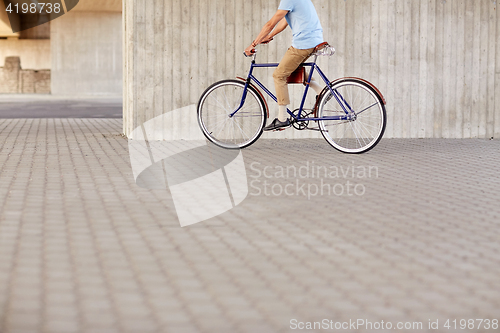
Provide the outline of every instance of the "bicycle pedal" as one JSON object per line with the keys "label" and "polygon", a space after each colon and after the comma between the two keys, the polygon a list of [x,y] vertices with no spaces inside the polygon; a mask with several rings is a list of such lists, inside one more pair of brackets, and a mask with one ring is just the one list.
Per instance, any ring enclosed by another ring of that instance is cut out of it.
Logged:
{"label": "bicycle pedal", "polygon": [[285,127],[283,128],[279,128],[272,131],[272,132],[276,132],[283,131],[291,127]]}

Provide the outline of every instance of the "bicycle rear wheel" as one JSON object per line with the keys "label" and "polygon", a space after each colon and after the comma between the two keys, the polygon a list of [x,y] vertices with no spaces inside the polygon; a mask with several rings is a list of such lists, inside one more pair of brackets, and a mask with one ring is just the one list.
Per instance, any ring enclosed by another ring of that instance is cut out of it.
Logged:
{"label": "bicycle rear wheel", "polygon": [[208,140],[221,147],[228,149],[239,149],[244,148],[254,143],[262,134],[266,121],[266,112],[264,104],[259,94],[253,88],[249,86],[244,104],[240,110],[231,117],[231,115],[240,105],[246,83],[235,80],[223,80],[215,83],[206,90],[202,95],[198,104],[198,121],[201,129]]}
{"label": "bicycle rear wheel", "polygon": [[319,120],[319,127],[323,136],[328,143],[338,150],[347,153],[355,154],[367,152],[378,144],[384,133],[386,125],[386,112],[382,97],[363,81],[354,79],[346,79],[333,85],[332,90],[337,93],[335,97],[328,88],[323,94],[321,95],[318,118],[341,116],[350,116],[345,120]]}

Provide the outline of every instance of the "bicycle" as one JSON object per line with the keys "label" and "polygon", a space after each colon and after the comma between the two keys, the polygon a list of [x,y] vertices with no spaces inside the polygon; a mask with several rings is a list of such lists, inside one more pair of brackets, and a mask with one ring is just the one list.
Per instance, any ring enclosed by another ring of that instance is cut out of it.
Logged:
{"label": "bicycle", "polygon": [[[363,79],[352,77],[341,78],[330,82],[316,63],[320,55],[333,55],[336,51],[325,42],[317,46],[311,56],[315,56],[313,61],[304,63],[290,76],[288,83],[298,83],[302,80],[305,87],[300,107],[293,111],[287,110],[294,128],[298,130],[311,130],[320,131],[326,141],[337,150],[346,153],[357,154],[367,152],[378,144],[384,133],[387,120],[384,97],[374,85]],[[262,134],[269,116],[267,103],[259,87],[277,103],[277,99],[253,74],[254,68],[268,68],[277,67],[279,63],[256,63],[256,53],[254,53],[247,77],[219,81],[207,88],[200,98],[197,108],[199,126],[207,139],[216,145],[228,149],[242,149],[256,142]],[[314,70],[318,73],[326,85],[318,97],[314,109],[303,109]],[[308,77],[305,70],[306,66],[311,68]],[[310,127],[311,122],[317,123],[317,127]]]}

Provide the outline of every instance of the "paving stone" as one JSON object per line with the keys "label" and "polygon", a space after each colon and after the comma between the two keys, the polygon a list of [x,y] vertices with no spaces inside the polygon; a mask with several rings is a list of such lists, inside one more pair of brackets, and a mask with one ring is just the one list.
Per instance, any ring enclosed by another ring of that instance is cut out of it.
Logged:
{"label": "paving stone", "polygon": [[[367,189],[363,197],[320,195],[310,199],[303,195],[250,195],[233,210],[191,227],[180,228],[171,194],[168,190],[150,190],[136,186],[132,172],[127,140],[119,135],[122,125],[119,119],[88,119],[0,119],[0,318],[0,332],[160,332],[191,333],[290,332],[289,319],[312,321],[324,316],[338,322],[360,318],[376,321],[426,321],[430,319],[458,317],[493,319],[500,311],[498,276],[500,272],[499,218],[500,214],[500,140],[384,139],[374,150],[359,156],[345,155],[333,150],[321,140],[261,140],[243,151],[248,180],[256,179],[255,162],[262,167],[317,165],[344,167],[357,166],[377,166],[377,177],[362,179],[323,179],[333,184],[348,180],[362,182]],[[272,178],[269,183],[283,186],[293,182],[293,178]],[[306,184],[320,184],[321,178],[300,179]]]}

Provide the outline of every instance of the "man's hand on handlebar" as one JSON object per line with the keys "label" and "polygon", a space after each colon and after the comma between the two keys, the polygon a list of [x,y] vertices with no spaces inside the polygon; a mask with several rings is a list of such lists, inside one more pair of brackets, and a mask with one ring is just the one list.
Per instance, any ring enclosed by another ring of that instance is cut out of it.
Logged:
{"label": "man's hand on handlebar", "polygon": [[[246,48],[244,52],[245,54],[245,56],[249,57],[255,54],[256,52],[255,48],[257,45],[254,40],[250,46]],[[268,35],[259,43],[262,44],[267,44],[274,39],[273,38],[270,35]]]}
{"label": "man's hand on handlebar", "polygon": [[255,54],[256,53],[255,46],[252,46],[255,44],[251,43],[253,44],[251,45],[245,49],[244,54],[245,52],[245,56],[249,57]]}

